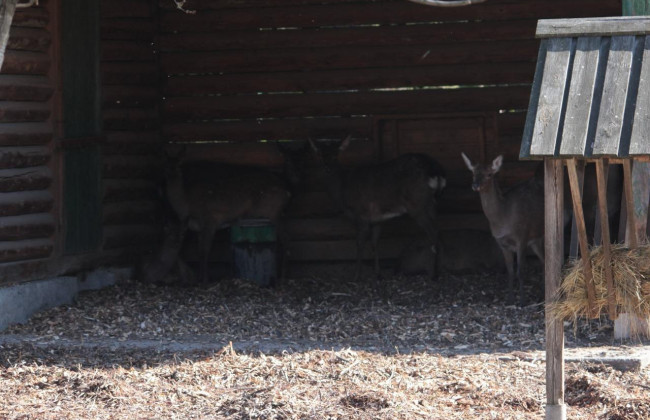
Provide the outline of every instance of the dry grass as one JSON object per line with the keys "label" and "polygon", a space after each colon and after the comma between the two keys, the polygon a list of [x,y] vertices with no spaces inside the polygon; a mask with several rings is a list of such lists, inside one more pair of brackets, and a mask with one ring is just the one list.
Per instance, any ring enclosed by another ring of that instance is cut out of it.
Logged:
{"label": "dry grass", "polygon": [[[282,291],[260,289],[238,280],[225,281],[208,288],[174,288],[130,284],[81,295],[75,304],[42,312],[28,323],[10,328],[0,349],[0,418],[5,419],[186,419],[525,419],[542,417],[544,408],[543,316],[539,307],[515,308],[501,305],[502,287],[489,276],[447,277],[448,287],[427,283],[421,278],[391,278],[386,280],[392,299],[385,303],[373,294],[369,285],[337,281],[330,272],[296,278]],[[567,368],[567,396],[570,417],[589,419],[649,418],[650,410],[644,396],[650,388],[648,373],[619,372],[602,365],[572,364]],[[577,335],[566,337],[570,346],[587,343],[610,344],[608,323],[586,322]],[[540,286],[536,284],[528,290],[532,296]]]}
{"label": "dry grass", "polygon": [[[636,249],[630,249],[622,245],[613,245],[611,252],[611,262],[615,294],[619,313],[633,314],[641,318],[650,318],[650,245],[643,245]],[[586,286],[582,259],[577,259],[566,270],[557,301],[551,308],[552,314],[559,319],[563,320],[570,319],[575,320],[580,317],[588,317],[589,312]],[[604,271],[605,263],[602,247],[595,247],[590,254],[595,292],[594,310],[598,316],[608,313],[608,293]],[[645,335],[650,336],[650,331]]]}

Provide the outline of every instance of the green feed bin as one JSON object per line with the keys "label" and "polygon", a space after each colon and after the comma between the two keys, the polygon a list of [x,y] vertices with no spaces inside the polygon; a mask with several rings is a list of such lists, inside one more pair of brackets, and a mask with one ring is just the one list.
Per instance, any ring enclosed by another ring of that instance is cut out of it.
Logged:
{"label": "green feed bin", "polygon": [[275,226],[268,219],[247,219],[231,227],[231,245],[233,256],[233,266],[235,276],[251,281],[263,287],[270,286],[276,281],[278,269],[277,258],[277,234]]}

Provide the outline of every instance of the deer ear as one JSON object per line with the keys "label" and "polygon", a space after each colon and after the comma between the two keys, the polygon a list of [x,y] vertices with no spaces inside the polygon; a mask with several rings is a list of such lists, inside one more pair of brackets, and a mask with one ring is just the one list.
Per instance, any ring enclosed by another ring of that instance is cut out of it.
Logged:
{"label": "deer ear", "polygon": [[466,156],[464,152],[461,152],[461,155],[467,167],[470,171],[473,171],[475,167],[472,163],[470,159]]}
{"label": "deer ear", "polygon": [[346,150],[349,146],[351,142],[352,138],[352,135],[350,134],[343,140],[344,141],[340,144],[339,149],[340,152]]}
{"label": "deer ear", "polygon": [[492,163],[492,170],[494,173],[498,172],[502,165],[503,161],[503,155],[500,155],[496,157]]}

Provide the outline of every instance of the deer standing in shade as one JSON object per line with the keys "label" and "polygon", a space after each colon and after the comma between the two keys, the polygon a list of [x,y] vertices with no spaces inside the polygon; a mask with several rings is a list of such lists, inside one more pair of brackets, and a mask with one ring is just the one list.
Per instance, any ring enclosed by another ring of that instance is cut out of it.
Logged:
{"label": "deer standing in shade", "polygon": [[[332,198],[355,225],[357,232],[357,252],[356,279],[360,278],[362,252],[369,235],[371,239],[374,261],[375,279],[379,274],[379,264],[377,252],[377,245],[382,223],[390,219],[407,214],[425,231],[435,254],[439,255],[437,218],[436,211],[437,198],[446,184],[445,172],[442,166],[430,156],[423,154],[406,154],[386,162],[353,167],[342,167],[339,162],[339,153],[347,149],[351,141],[349,136],[342,142],[333,142],[317,145],[310,139],[310,144],[323,171],[325,184]],[[436,264],[436,271],[432,277],[436,277],[439,264]]]}
{"label": "deer standing in shade", "polygon": [[[514,303],[513,281],[516,275],[519,282],[519,301],[522,307],[525,301],[523,290],[523,276],[526,265],[526,251],[529,245],[543,265],[544,261],[544,250],[543,246],[544,232],[544,189],[543,184],[539,179],[534,177],[514,186],[508,191],[503,192],[499,186],[496,176],[502,165],[504,159],[501,155],[494,159],[490,165],[475,164],[462,152],[462,157],[466,165],[473,175],[472,190],[479,192],[483,210],[489,222],[491,233],[499,245],[503,253],[508,274],[508,304]],[[517,267],[515,274],[514,257],[516,253]]]}
{"label": "deer standing in shade", "polygon": [[[272,223],[277,223],[290,198],[290,194],[284,180],[278,175],[263,169],[205,161],[188,161],[183,163],[177,162],[169,164],[166,168],[166,195],[171,207],[185,227],[198,232],[200,265],[200,280],[204,282],[208,281],[208,261],[214,236],[217,230],[228,227],[242,219],[252,218],[267,219]],[[283,236],[279,227],[279,237]]]}

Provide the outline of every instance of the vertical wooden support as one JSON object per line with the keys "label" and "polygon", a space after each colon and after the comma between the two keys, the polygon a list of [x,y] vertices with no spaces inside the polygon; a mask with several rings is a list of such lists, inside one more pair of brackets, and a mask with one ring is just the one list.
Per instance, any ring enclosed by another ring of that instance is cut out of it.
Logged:
{"label": "vertical wooden support", "polygon": [[554,299],[560,286],[564,254],[563,247],[564,242],[563,235],[563,203],[564,199],[563,170],[562,160],[552,159],[545,159],[544,163],[545,167],[544,175],[545,191],[545,259],[546,343],[546,387],[547,401],[545,419],[550,420],[566,420],[566,406],[564,402],[564,335],[563,322],[551,316],[548,306]]}
{"label": "vertical wooden support", "polygon": [[626,208],[626,217],[627,221],[626,228],[626,242],[629,248],[637,248],[638,246],[636,223],[636,220],[634,212],[634,202],[632,182],[632,161],[628,159],[623,160],[624,182],[624,196]]}
{"label": "vertical wooden support", "polygon": [[641,243],[645,241],[648,215],[648,206],[650,199],[650,163],[646,162],[634,161],[632,169],[632,187],[633,197],[632,201],[634,217],[634,230],[637,243]]}
{"label": "vertical wooden support", "polygon": [[[579,247],[578,236],[578,231],[576,219],[575,214],[572,217],[572,223],[570,243],[569,252],[569,257],[573,258],[577,258],[578,254]],[[582,197],[582,193],[584,184],[584,180],[585,164],[584,160],[580,160],[576,165],[579,187],[580,194]]]}
{"label": "vertical wooden support", "polygon": [[611,246],[609,226],[609,218],[607,204],[607,185],[606,168],[607,164],[603,158],[596,161],[596,172],[598,191],[598,206],[599,210],[602,239],[602,244],[604,263],[604,267],[608,297],[608,312],[610,319],[615,320],[617,317],[617,309],[611,261]]}
{"label": "vertical wooden support", "polygon": [[588,305],[588,312],[590,317],[595,317],[595,288],[593,282],[593,276],[588,242],[583,211],[582,198],[580,193],[576,159],[572,158],[567,161],[567,167],[569,176],[569,180],[574,213],[574,218],[576,222],[580,247],[580,252],[583,265],[585,284],[587,289]]}

